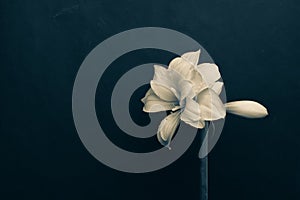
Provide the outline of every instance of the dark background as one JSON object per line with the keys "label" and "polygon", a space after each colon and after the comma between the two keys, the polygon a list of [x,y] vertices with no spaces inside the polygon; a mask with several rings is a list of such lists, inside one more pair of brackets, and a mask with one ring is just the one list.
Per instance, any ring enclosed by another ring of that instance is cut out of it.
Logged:
{"label": "dark background", "polygon": [[[94,47],[107,38],[119,32],[138,27],[153,26],[174,29],[190,36],[202,44],[219,66],[226,86],[228,100],[253,99],[263,103],[268,109],[270,114],[266,119],[250,120],[228,115],[221,138],[210,155],[209,162],[209,195],[211,200],[232,199],[300,199],[300,133],[298,128],[300,91],[300,83],[298,78],[300,70],[300,38],[300,3],[296,0],[219,0],[161,1],[63,0],[40,1],[26,0],[2,0],[0,4],[0,46],[0,114],[1,152],[0,171],[0,199],[152,199],[200,199],[200,186],[199,161],[197,156],[199,145],[196,139],[192,146],[181,158],[171,165],[161,170],[145,174],[129,174],[113,170],[101,164],[90,155],[82,144],[76,132],[72,119],[71,100],[73,83],[78,69],[85,57]],[[172,55],[151,50],[132,53],[119,62],[124,66],[145,61],[166,62]],[[97,105],[102,97],[97,93]],[[101,106],[97,106],[98,113],[101,112]],[[112,139],[116,137],[112,131]]]}

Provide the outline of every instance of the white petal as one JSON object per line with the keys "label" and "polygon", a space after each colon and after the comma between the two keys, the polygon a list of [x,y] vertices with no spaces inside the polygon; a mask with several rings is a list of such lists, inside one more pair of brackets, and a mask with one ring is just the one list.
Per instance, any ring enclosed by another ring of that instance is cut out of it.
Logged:
{"label": "white petal", "polygon": [[177,111],[183,107],[180,106],[176,106],[171,110],[173,111]]}
{"label": "white petal", "polygon": [[186,80],[182,80],[178,82],[177,90],[179,91],[180,96],[177,98],[180,100],[182,100],[187,97],[194,97],[196,95],[193,90],[193,86],[191,82]]}
{"label": "white petal", "polygon": [[168,101],[177,101],[177,98],[173,91],[169,88],[168,87],[157,82],[152,80],[150,83],[152,89],[157,96],[163,100]]}
{"label": "white petal", "polygon": [[183,77],[179,74],[173,70],[169,70],[164,67],[158,65],[154,65],[154,75],[153,80],[157,82],[170,88],[175,88],[176,83],[183,79]]}
{"label": "white petal", "polygon": [[141,100],[144,104],[146,102],[146,98],[150,95],[155,94],[151,88],[146,92],[144,99],[143,97]]}
{"label": "white petal", "polygon": [[205,127],[205,121],[203,120],[200,120],[196,121],[184,121],[185,123],[195,128],[201,129]]}
{"label": "white petal", "polygon": [[175,108],[179,104],[176,102],[168,102],[161,99],[155,94],[151,88],[150,88],[143,99],[142,100],[143,104],[144,103],[143,111],[146,112],[150,113],[154,112],[158,112],[162,111],[171,110]]}
{"label": "white petal", "polygon": [[219,79],[221,78],[221,76],[217,65],[212,63],[204,63],[199,65],[198,64],[197,68],[201,75],[202,75],[203,79],[206,83],[207,84],[211,86],[211,85]]}
{"label": "white petal", "polygon": [[191,82],[187,80],[183,80],[185,79],[178,73],[175,70],[171,69],[167,69],[163,67],[158,65],[154,65],[155,74],[154,75],[153,81],[160,84],[165,86],[171,90],[174,93],[178,100],[185,98],[187,96],[191,96],[196,94],[193,93],[192,86],[193,86]]}
{"label": "white petal", "polygon": [[217,81],[217,83],[216,81],[212,87],[212,91],[213,89],[219,96],[222,91],[223,85],[224,85],[223,82]]}
{"label": "white petal", "polygon": [[157,137],[161,144],[168,147],[175,132],[180,122],[180,112],[178,111],[168,115],[168,116],[163,119],[159,126],[157,134]]}
{"label": "white petal", "polygon": [[186,96],[190,94],[192,90],[192,83],[186,80],[178,73],[175,70],[171,69],[167,69],[163,67],[158,65],[154,65],[154,69],[155,71],[153,81],[165,86],[171,90],[174,93],[178,100],[180,99],[182,95]]}
{"label": "white petal", "polygon": [[194,93],[198,94],[204,87],[206,87],[205,83],[202,78],[200,73],[197,71],[196,67],[189,62],[182,58],[176,58],[172,60],[169,65],[169,69],[171,69],[175,71],[183,77],[183,79],[187,80],[191,82],[193,86],[193,89]]}
{"label": "white petal", "polygon": [[201,112],[199,104],[191,98],[187,97],[189,98],[186,98],[186,104],[184,109],[180,116],[181,120],[190,125],[196,128],[202,128],[206,125],[205,124],[204,120],[201,119]]}
{"label": "white petal", "polygon": [[200,113],[201,115],[200,107],[198,103],[192,99],[190,98],[186,98],[186,103],[182,113],[181,114],[181,118],[184,122],[184,119],[188,119],[193,121],[200,120],[201,118]]}
{"label": "white petal", "polygon": [[198,63],[201,51],[200,48],[198,51],[192,52],[188,52],[182,55],[181,57],[185,59],[187,61],[196,66]]}
{"label": "white petal", "polygon": [[217,120],[225,117],[226,113],[226,112],[225,108],[221,100],[217,94],[211,89],[204,89],[197,97],[197,101],[199,104],[201,112],[201,118],[205,120],[210,121]]}
{"label": "white petal", "polygon": [[256,102],[247,100],[242,100],[244,101],[238,101],[226,103],[225,105],[227,112],[241,116],[248,118],[260,118],[264,117],[268,115],[268,112],[266,108],[262,105]]}

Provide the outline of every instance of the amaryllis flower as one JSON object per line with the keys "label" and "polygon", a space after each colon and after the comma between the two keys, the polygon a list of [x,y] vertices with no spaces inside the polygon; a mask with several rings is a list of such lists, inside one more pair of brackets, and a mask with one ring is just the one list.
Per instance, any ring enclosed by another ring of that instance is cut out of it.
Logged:
{"label": "amaryllis flower", "polygon": [[228,103],[224,105],[219,96],[222,90],[223,84],[220,80],[221,76],[217,65],[210,63],[198,64],[200,53],[200,49],[199,51],[186,53],[172,60],[167,68],[157,65],[154,66],[154,75],[153,79],[150,83],[151,88],[148,91],[142,101],[145,104],[143,110],[147,113],[165,111],[172,111],[169,115],[163,119],[158,128],[157,136],[160,143],[168,147],[173,136],[181,120],[182,121],[196,128],[203,128],[205,125],[205,121],[213,121],[226,117],[226,109],[231,113],[240,115],[246,117],[261,117],[266,115],[266,108],[262,114],[262,106],[256,102],[252,103],[249,101],[236,102]]}
{"label": "amaryllis flower", "polygon": [[226,113],[225,107],[219,97],[223,83],[216,80],[220,79],[220,74],[218,68],[215,64],[210,64],[208,63],[197,65],[201,51],[185,53],[184,55],[171,61],[167,69],[161,66],[155,65],[154,68],[155,71],[153,79],[150,83],[151,87],[142,100],[144,103],[144,111],[149,112],[172,111],[161,123],[158,129],[157,137],[162,144],[169,146],[171,139],[175,132],[181,120],[190,125],[196,128],[203,128],[205,125],[205,121],[217,120],[225,117]]}

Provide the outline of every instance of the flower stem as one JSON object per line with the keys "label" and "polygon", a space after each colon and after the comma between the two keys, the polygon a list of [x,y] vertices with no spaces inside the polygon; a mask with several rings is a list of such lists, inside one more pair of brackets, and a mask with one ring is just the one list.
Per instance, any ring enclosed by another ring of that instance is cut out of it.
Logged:
{"label": "flower stem", "polygon": [[203,200],[207,200],[208,198],[208,176],[207,178],[208,174],[208,160],[207,155],[205,158],[201,159],[200,169],[201,179],[201,198],[199,199]]}
{"label": "flower stem", "polygon": [[[200,185],[201,193],[200,200],[208,200],[208,155],[201,159],[200,160]],[[207,143],[208,141],[209,140],[205,140],[205,137],[208,133],[209,127],[208,129],[209,124],[210,123],[206,122],[205,127],[201,135],[201,144],[206,146],[207,148],[208,146],[208,145],[203,143]]]}

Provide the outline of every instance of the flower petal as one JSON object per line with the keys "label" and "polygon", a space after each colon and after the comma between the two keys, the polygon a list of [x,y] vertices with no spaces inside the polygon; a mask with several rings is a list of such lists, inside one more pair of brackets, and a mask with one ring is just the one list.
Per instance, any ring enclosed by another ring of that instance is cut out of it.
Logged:
{"label": "flower petal", "polygon": [[141,100],[144,104],[146,101],[148,96],[151,95],[155,94],[151,88],[146,92],[145,97],[144,96]]}
{"label": "flower petal", "polygon": [[154,65],[154,75],[153,80],[170,88],[174,88],[176,87],[176,83],[183,79],[183,77],[179,74],[173,70],[169,70],[164,67],[158,65]]}
{"label": "flower petal", "polygon": [[173,91],[169,88],[168,87],[157,82],[152,80],[150,83],[152,89],[157,96],[163,100],[168,101],[177,101],[177,98]]}
{"label": "flower petal", "polygon": [[178,111],[168,115],[168,116],[163,119],[159,126],[157,134],[157,137],[160,143],[165,146],[169,147],[171,140],[180,122],[180,111]]}
{"label": "flower petal", "polygon": [[266,108],[262,105],[256,102],[247,100],[242,100],[244,101],[237,101],[226,103],[225,105],[227,112],[244,117],[249,118],[260,118],[264,117],[268,115],[268,112]]}
{"label": "flower petal", "polygon": [[182,100],[186,98],[187,97],[191,97],[191,98],[195,96],[196,95],[193,90],[193,86],[191,82],[186,80],[180,80],[178,83],[177,90],[180,92],[177,92],[181,95],[177,98],[180,100]]}
{"label": "flower petal", "polygon": [[195,128],[201,129],[205,127],[205,121],[201,119],[202,120],[195,121],[189,120],[191,121],[184,121],[185,123]]}
{"label": "flower petal", "polygon": [[171,110],[178,106],[178,102],[168,102],[161,99],[155,94],[151,88],[150,88],[143,99],[142,100],[143,104],[144,103],[143,111],[146,112],[150,113],[154,112],[158,112],[162,111]]}
{"label": "flower petal", "polygon": [[191,82],[187,80],[184,80],[182,76],[174,70],[172,69],[167,69],[163,67],[158,65],[154,65],[155,74],[153,79],[154,81],[167,87],[174,93],[178,100],[185,98],[186,96],[190,96],[195,95],[192,90],[192,86],[193,86]]}
{"label": "flower petal", "polygon": [[208,89],[203,90],[197,97],[197,101],[199,104],[201,112],[201,118],[205,120],[210,121],[217,120],[225,117],[226,113],[225,107],[224,106],[221,100],[218,95],[213,90],[208,88]]}
{"label": "flower petal", "polygon": [[184,109],[180,116],[181,120],[190,125],[196,128],[202,128],[206,125],[205,124],[204,120],[201,119],[201,112],[199,104],[191,98],[187,97],[186,100],[186,104]]}
{"label": "flower petal", "polygon": [[200,48],[198,51],[192,52],[188,52],[182,55],[181,57],[185,59],[187,61],[196,66],[198,63],[201,51]]}
{"label": "flower petal", "polygon": [[212,63],[203,63],[197,66],[198,73],[199,72],[203,78],[203,82],[204,81],[210,86],[219,79],[221,78],[221,76],[217,65]]}
{"label": "flower petal", "polygon": [[217,81],[217,83],[216,81],[212,87],[212,91],[213,89],[219,96],[220,94],[222,91],[222,90],[224,83],[219,81]]}
{"label": "flower petal", "polygon": [[169,69],[171,69],[175,71],[183,77],[183,79],[187,80],[191,82],[193,86],[193,92],[197,94],[206,87],[206,85],[202,78],[200,73],[199,73],[194,65],[182,58],[176,58],[172,60],[169,65]]}

